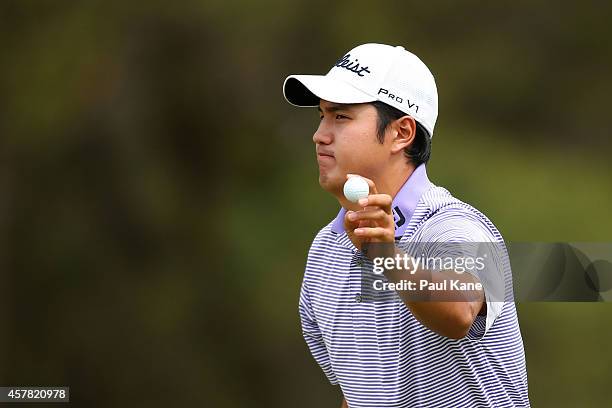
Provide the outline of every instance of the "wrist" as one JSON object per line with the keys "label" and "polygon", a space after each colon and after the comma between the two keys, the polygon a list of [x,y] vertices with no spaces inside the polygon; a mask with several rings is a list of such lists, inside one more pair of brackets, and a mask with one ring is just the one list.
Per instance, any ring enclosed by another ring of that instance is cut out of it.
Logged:
{"label": "wrist", "polygon": [[402,252],[396,247],[395,242],[364,242],[361,246],[361,250],[364,255],[372,261],[377,258],[394,258]]}

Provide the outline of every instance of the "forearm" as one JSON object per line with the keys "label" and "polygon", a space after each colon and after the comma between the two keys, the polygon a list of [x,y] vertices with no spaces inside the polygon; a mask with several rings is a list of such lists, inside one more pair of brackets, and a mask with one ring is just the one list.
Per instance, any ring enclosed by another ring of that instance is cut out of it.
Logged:
{"label": "forearm", "polygon": [[348,403],[347,405],[346,399],[343,398],[342,403],[340,408],[348,408]]}
{"label": "forearm", "polygon": [[[446,337],[457,339],[465,336],[484,303],[484,293],[477,278],[468,273],[458,273],[454,271],[438,271],[434,272],[421,268],[414,270],[392,268],[385,270],[384,275],[390,283],[403,284],[403,290],[395,290],[417,320],[433,331]],[[405,256],[401,250],[394,248],[393,257],[397,255]],[[467,290],[463,288],[470,285],[473,290]]]}
{"label": "forearm", "polygon": [[402,299],[413,315],[419,322],[433,331],[443,336],[455,339],[460,339],[466,336],[473,322],[481,307],[473,306],[472,302],[435,302],[431,301],[423,302],[412,302]]}
{"label": "forearm", "polygon": [[[386,276],[390,283],[404,281],[412,284],[408,291],[398,291],[399,295],[411,312],[422,324],[441,335],[456,339],[464,337],[467,333],[483,304],[484,294],[483,288],[467,291],[450,286],[453,282],[480,284],[475,277],[467,273],[459,274],[454,271],[431,272],[417,266],[415,270],[407,272],[399,267],[393,268],[386,267],[385,261]],[[373,181],[366,179],[372,193],[366,198],[360,199],[358,204],[363,210],[345,212],[344,226],[349,238],[357,248],[362,250],[364,254],[374,261],[381,256],[384,261],[390,260],[392,264],[396,256],[404,257],[405,253],[395,247],[395,224],[391,210],[392,198],[387,194],[378,194]],[[434,285],[445,282],[448,287],[438,287]],[[435,286],[423,286],[423,282],[430,283]]]}

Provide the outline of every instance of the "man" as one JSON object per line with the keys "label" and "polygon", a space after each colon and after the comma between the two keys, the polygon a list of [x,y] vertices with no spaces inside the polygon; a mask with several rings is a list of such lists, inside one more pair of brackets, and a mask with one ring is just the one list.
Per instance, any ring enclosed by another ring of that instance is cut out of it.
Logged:
{"label": "man", "polygon": [[[438,108],[437,90],[433,76],[421,60],[403,48],[379,44],[364,44],[353,49],[336,62],[326,76],[294,75],[286,78],[283,89],[285,97],[294,106],[318,106],[321,120],[313,138],[316,148],[320,185],[336,197],[342,207],[337,216],[317,234],[310,248],[300,296],[299,309],[304,337],[314,357],[332,384],[339,384],[344,396],[343,407],[504,407],[529,406],[523,345],[513,299],[509,266],[502,237],[493,224],[480,212],[429,181],[426,171]],[[425,259],[467,259],[456,255],[476,254],[475,250],[458,249],[457,244],[492,243],[502,249],[480,257],[483,266],[460,274],[458,265],[433,267],[415,261],[422,251]],[[369,184],[370,194],[355,204],[343,195],[343,186],[347,179],[356,175],[364,177]],[[409,289],[397,290],[392,298],[371,296],[372,286],[377,290],[384,284],[405,282]],[[382,277],[373,275],[372,268],[380,260],[391,260]],[[412,268],[402,269],[399,259],[411,260]],[[444,286],[452,280],[454,287]]]}

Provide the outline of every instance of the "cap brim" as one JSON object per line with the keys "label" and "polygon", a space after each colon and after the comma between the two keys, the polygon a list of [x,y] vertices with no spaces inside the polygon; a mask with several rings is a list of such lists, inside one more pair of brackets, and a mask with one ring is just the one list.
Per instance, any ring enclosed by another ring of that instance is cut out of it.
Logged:
{"label": "cap brim", "polygon": [[378,99],[366,93],[341,80],[319,75],[292,75],[287,77],[283,85],[283,91],[285,99],[292,105],[303,107],[311,107],[318,106],[321,99],[334,103],[349,104],[372,102]]}

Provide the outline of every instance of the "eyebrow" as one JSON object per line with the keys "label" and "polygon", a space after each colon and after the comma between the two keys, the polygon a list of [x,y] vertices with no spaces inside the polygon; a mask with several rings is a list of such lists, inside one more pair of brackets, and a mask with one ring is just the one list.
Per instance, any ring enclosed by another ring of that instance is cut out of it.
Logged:
{"label": "eyebrow", "polygon": [[[336,104],[338,105],[333,105],[324,109],[326,110],[324,111],[332,113],[335,112],[342,110],[349,110],[352,105],[348,104]],[[323,111],[319,105],[317,108],[320,113],[323,113]]]}

